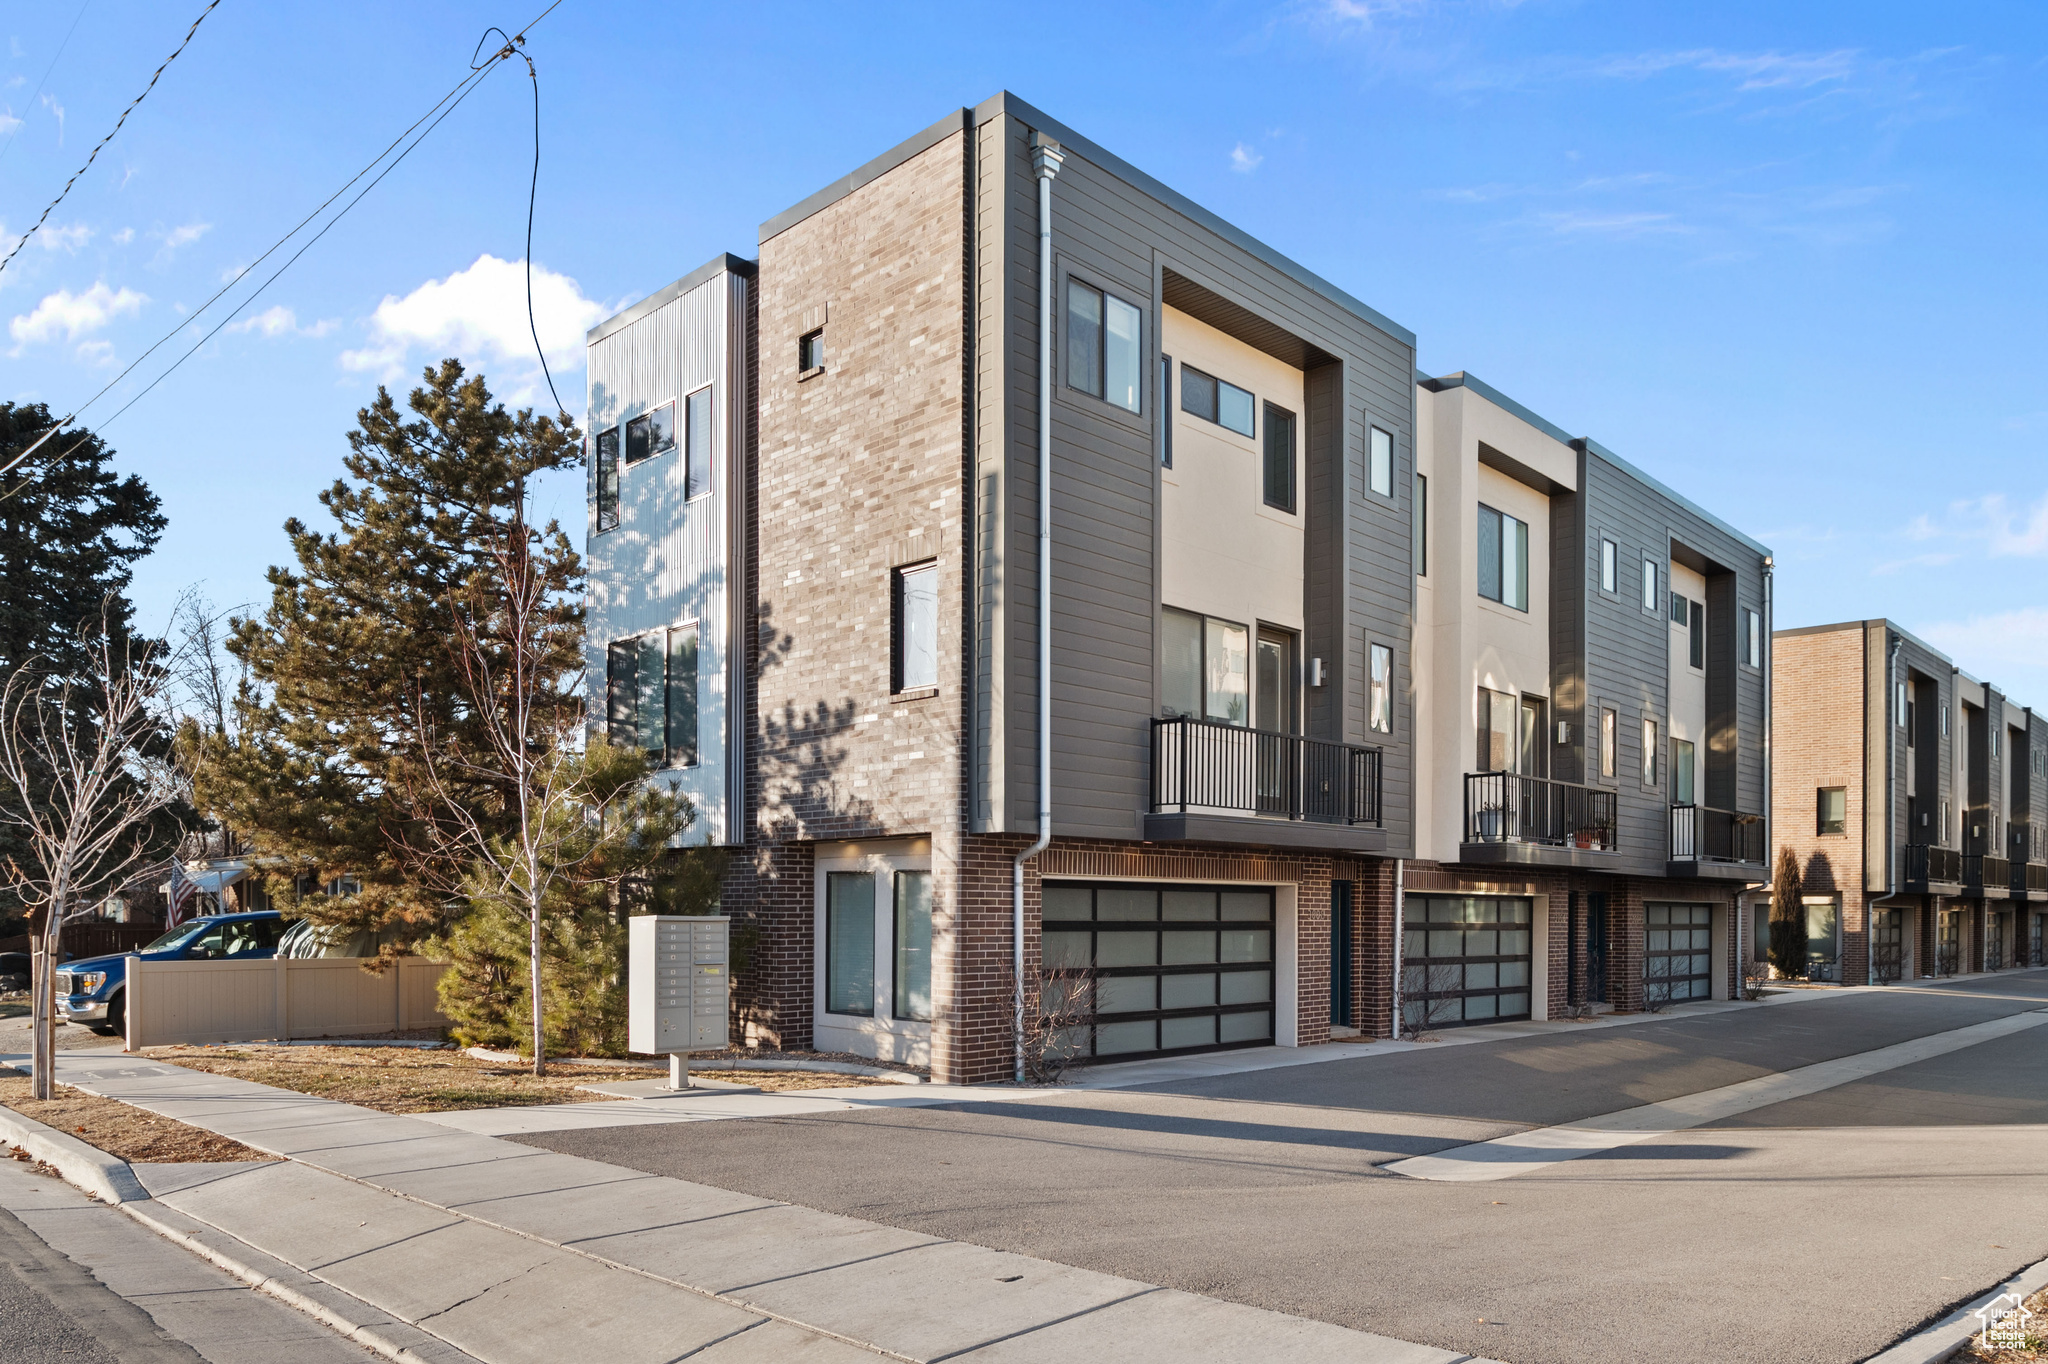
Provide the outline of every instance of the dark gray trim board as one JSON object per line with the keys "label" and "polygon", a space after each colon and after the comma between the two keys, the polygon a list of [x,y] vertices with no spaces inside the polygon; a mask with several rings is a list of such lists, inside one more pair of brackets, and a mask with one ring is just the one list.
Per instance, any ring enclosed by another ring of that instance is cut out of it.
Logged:
{"label": "dark gray trim board", "polygon": [[1459,846],[1458,863],[1462,865],[1507,865],[1563,867],[1621,875],[1640,874],[1621,862],[1616,853],[1549,844],[1487,843],[1466,843]]}
{"label": "dark gray trim board", "polygon": [[1233,845],[1239,848],[1258,845],[1294,849],[1318,849],[1345,852],[1383,853],[1389,851],[1387,834],[1381,829],[1301,821],[1177,813],[1150,813],[1142,815],[1142,838],[1148,842],[1201,842]]}
{"label": "dark gray trim board", "polygon": [[1767,880],[1766,869],[1762,863],[1730,863],[1673,861],[1666,864],[1665,875],[1668,880],[1709,880],[1759,884]]}
{"label": "dark gray trim board", "polygon": [[729,273],[751,278],[756,272],[758,262],[745,260],[727,253],[722,253],[677,280],[593,327],[587,332],[586,344],[594,344],[650,314],[722,273]]}

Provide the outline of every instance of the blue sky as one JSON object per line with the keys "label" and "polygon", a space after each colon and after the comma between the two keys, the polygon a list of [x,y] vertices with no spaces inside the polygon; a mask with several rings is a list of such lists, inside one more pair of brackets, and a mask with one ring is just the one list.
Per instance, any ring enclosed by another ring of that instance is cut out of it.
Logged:
{"label": "blue sky", "polygon": [[[2048,11],[2038,5],[1452,3],[1370,0],[1155,5],[633,5],[564,0],[529,40],[541,77],[543,154],[534,247],[542,331],[564,398],[581,411],[581,328],[724,250],[751,256],[759,222],[957,107],[1007,87],[1415,330],[1425,370],[1470,370],[1574,433],[1590,435],[1774,547],[1781,626],[1888,614],[2025,702],[2048,707],[2048,273],[2041,242],[2048,197]],[[136,583],[146,620],[194,582],[223,607],[261,599],[290,514],[316,521],[355,414],[382,380],[403,387],[429,359],[462,353],[511,398],[541,393],[518,286],[531,151],[531,93],[523,67],[503,67],[246,314],[105,432],[165,500],[171,528]],[[72,406],[96,389],[337,186],[461,77],[483,29],[523,24],[545,0],[286,7],[225,0],[44,230],[0,277],[0,396]],[[181,37],[201,3],[46,0],[0,16],[0,239],[11,245]],[[581,484],[550,490],[553,511],[580,518]],[[85,417],[96,424],[127,398],[120,389]]]}

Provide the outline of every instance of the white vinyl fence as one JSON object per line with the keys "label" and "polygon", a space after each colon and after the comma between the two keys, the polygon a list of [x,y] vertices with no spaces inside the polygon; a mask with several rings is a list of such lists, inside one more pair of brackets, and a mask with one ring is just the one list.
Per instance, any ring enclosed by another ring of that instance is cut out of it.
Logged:
{"label": "white vinyl fence", "polygon": [[344,1037],[445,1026],[449,1020],[439,1011],[436,985],[449,964],[408,956],[380,975],[366,972],[359,958],[169,961],[129,959],[125,989],[128,1050],[157,1045]]}

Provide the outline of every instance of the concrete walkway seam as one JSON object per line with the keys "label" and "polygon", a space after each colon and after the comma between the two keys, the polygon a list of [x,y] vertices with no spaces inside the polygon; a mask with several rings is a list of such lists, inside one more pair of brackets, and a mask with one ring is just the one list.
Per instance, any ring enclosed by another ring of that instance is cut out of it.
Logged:
{"label": "concrete walkway seam", "polygon": [[64,1132],[58,1131],[5,1107],[0,1107],[0,1142],[17,1147],[60,1172],[66,1181],[105,1203],[118,1204],[146,1200],[150,1197],[128,1164]]}
{"label": "concrete walkway seam", "polygon": [[1978,1329],[1977,1311],[2005,1294],[2017,1293],[2022,1299],[2048,1285],[2048,1260],[2043,1260],[2023,1270],[2012,1278],[1964,1304],[1931,1326],[1869,1358],[1864,1364],[1939,1364],[1959,1350]]}
{"label": "concrete walkway seam", "polygon": [[[400,1364],[450,1364],[450,1358],[469,1359],[458,1348],[436,1336],[432,1337],[444,1350],[433,1357],[424,1356],[373,1325],[351,1321],[347,1315],[268,1272],[220,1250],[175,1227],[154,1210],[123,1203],[121,1210],[149,1229],[252,1287],[314,1318],[338,1334]],[[308,1274],[334,1293],[381,1315],[382,1311]],[[406,1323],[410,1329],[431,1337],[425,1328]],[[260,1254],[250,1247],[250,1259]],[[221,1234],[241,1242],[223,1230]]]}

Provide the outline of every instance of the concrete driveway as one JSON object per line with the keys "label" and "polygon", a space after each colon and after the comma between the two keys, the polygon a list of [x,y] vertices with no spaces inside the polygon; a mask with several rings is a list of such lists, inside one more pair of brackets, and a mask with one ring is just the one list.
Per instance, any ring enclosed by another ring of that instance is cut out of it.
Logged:
{"label": "concrete driveway", "polygon": [[[1376,1055],[1138,1088],[784,1117],[549,1133],[518,1138],[538,1146],[1506,1361],[1858,1360],[2027,1264],[2048,1258],[2048,1030],[2021,1016],[2048,1007],[2048,971],[1817,997],[1618,1027]],[[2024,1030],[1659,1137],[1485,1183],[1438,1183],[1387,1172],[1389,1162],[1734,1085],[2000,1019]]]}

